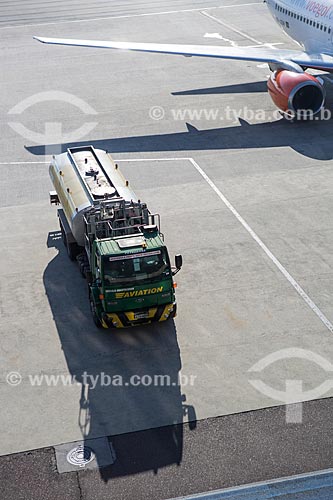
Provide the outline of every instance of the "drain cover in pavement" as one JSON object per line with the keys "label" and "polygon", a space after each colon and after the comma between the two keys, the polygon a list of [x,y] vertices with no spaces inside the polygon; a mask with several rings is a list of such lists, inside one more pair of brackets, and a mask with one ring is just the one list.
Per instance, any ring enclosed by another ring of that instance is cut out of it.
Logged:
{"label": "drain cover in pavement", "polygon": [[80,445],[70,450],[66,457],[68,462],[72,465],[78,466],[80,467],[84,467],[93,460],[95,460],[95,456],[92,450],[87,446],[83,445]]}
{"label": "drain cover in pavement", "polygon": [[60,473],[76,471],[84,469],[93,469],[105,467],[113,464],[116,458],[114,450],[111,444],[106,437],[93,439],[63,444],[55,446],[56,459],[58,472]]}

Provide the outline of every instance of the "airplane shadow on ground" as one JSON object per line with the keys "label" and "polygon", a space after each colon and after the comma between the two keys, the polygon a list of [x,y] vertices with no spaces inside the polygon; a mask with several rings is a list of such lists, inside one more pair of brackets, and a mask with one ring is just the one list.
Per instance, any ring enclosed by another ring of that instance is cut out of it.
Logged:
{"label": "airplane shadow on ground", "polygon": [[267,91],[267,80],[261,81],[237,84],[228,85],[217,87],[206,88],[200,89],[195,89],[173,92],[172,93],[173,96],[200,95],[223,94],[235,94],[258,93],[262,93]]}
{"label": "airplane shadow on ground", "polygon": [[[329,160],[333,158],[333,148],[332,144],[333,130],[333,120],[318,120],[303,122],[290,123],[285,119],[252,125],[240,118],[237,126],[199,130],[193,125],[186,123],[187,130],[183,132],[125,137],[84,141],[73,143],[26,146],[27,150],[34,155],[57,154],[64,151],[69,147],[91,145],[97,148],[105,149],[113,153],[152,152],[188,152],[217,150],[257,149],[289,147],[306,157],[321,160]],[[177,127],[181,125],[178,120]]]}
{"label": "airplane shadow on ground", "polygon": [[[204,88],[194,89],[172,92],[171,95],[175,96],[198,95],[231,94],[240,94],[263,93],[267,93],[268,87],[267,88],[268,78],[260,81],[250,82],[246,82],[215,87]],[[319,77],[324,80],[325,88],[328,89],[332,84],[331,77],[330,73],[323,73],[319,74],[314,74],[314,76]]]}
{"label": "airplane shadow on ground", "polygon": [[[114,465],[100,469],[100,475],[105,482],[112,478],[151,470],[157,473],[160,468],[174,464],[180,465],[182,460],[183,442],[183,419],[188,416],[190,429],[196,429],[196,417],[194,407],[184,404],[186,397],[181,391],[178,382],[181,360],[174,321],[127,330],[119,330],[108,331],[98,330],[93,323],[90,313],[86,280],[81,277],[77,264],[70,261],[63,245],[59,230],[49,234],[47,243],[48,247],[54,247],[59,251],[46,268],[43,279],[45,288],[68,367],[69,372],[81,386],[81,397],[78,401],[78,422],[83,438],[89,447],[89,440],[97,437],[110,436],[117,458]],[[126,384],[133,375],[148,376],[153,379],[155,375],[167,375],[170,381],[170,385],[131,386]],[[103,373],[112,377],[118,376],[122,377],[123,385],[111,385],[98,383],[94,389],[89,379],[83,377],[85,373],[95,378]],[[96,459],[99,464],[99,457],[97,453]]]}

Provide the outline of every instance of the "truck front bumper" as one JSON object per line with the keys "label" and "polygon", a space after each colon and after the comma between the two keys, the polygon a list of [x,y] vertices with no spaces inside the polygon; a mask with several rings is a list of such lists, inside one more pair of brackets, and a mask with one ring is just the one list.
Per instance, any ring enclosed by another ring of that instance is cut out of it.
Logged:
{"label": "truck front bumper", "polygon": [[125,328],[155,322],[162,322],[175,317],[177,308],[176,303],[165,304],[152,308],[112,313],[102,313],[102,324],[104,328]]}

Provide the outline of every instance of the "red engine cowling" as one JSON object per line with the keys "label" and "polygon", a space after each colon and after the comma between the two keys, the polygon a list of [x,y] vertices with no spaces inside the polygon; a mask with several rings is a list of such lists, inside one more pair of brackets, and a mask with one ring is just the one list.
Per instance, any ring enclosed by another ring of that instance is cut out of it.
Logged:
{"label": "red engine cowling", "polygon": [[317,114],[323,108],[325,100],[325,92],[323,87],[319,81],[312,75],[305,73],[298,73],[286,70],[280,70],[274,72],[268,80],[268,91],[275,105],[283,112],[291,112],[297,115],[302,115],[307,116]]}

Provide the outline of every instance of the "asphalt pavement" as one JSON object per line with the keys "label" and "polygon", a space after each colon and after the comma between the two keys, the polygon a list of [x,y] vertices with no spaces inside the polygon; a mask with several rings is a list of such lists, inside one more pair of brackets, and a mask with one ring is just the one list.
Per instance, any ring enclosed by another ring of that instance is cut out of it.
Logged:
{"label": "asphalt pavement", "polygon": [[[285,424],[285,408],[279,407],[199,421],[191,428],[186,424],[109,437],[117,457],[113,466],[97,470],[80,470],[59,475],[53,447],[0,457],[1,496],[2,500],[100,500],[104,499],[143,500],[150,498],[161,500],[210,491],[317,471],[331,468],[333,439],[331,416],[333,408],[333,399],[325,399],[320,401],[304,403],[302,424]],[[291,500],[308,498],[290,494]],[[174,445],[178,438],[178,450]]]}

